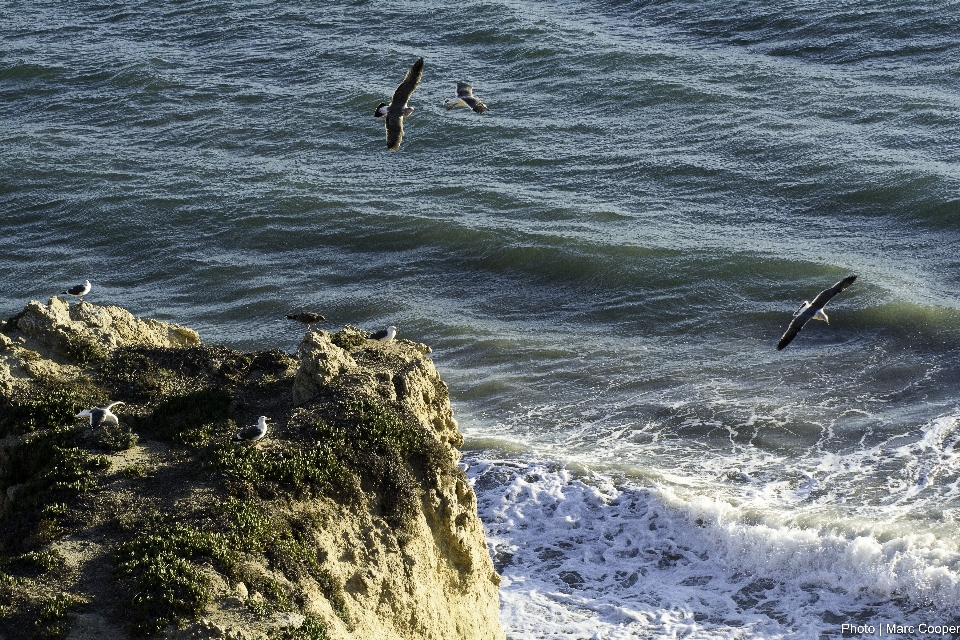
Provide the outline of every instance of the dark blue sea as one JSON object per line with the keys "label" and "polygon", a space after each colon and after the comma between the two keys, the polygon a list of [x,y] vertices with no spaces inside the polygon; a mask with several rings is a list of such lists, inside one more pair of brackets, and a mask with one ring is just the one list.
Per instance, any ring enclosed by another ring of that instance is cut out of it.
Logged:
{"label": "dark blue sea", "polygon": [[[914,637],[946,637],[940,628],[960,619],[960,1],[487,0],[378,2],[54,2],[4,0],[0,5],[0,310],[4,318],[87,278],[94,284],[87,300],[196,328],[204,341],[246,349],[296,349],[304,329],[283,315],[309,309],[327,315],[327,328],[399,326],[401,337],[431,344],[466,440],[463,462],[475,486],[496,567],[503,574],[501,620],[509,639],[742,638],[833,638],[889,635],[887,625],[914,626]],[[372,116],[419,56],[426,62],[399,152],[386,150],[383,121]],[[829,323],[811,321],[783,352],[775,347],[798,305],[852,273],[858,280],[828,305]],[[485,114],[443,107],[464,80],[491,109]]]}

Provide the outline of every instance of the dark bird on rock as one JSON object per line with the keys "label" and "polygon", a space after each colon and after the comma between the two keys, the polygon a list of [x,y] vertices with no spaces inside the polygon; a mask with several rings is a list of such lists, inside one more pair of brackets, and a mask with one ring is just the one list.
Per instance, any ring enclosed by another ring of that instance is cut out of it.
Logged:
{"label": "dark bird on rock", "polygon": [[90,419],[90,426],[95,427],[105,422],[110,422],[119,425],[118,417],[110,410],[115,406],[119,404],[125,404],[121,401],[116,401],[105,405],[101,405],[90,409],[85,409],[75,416],[76,418],[86,417]]}
{"label": "dark bird on rock", "polygon": [[235,442],[255,442],[260,440],[267,434],[268,426],[266,422],[269,418],[265,416],[260,416],[256,425],[249,426],[237,432],[234,438]]}
{"label": "dark bird on rock", "polygon": [[807,322],[812,319],[826,321],[829,325],[829,319],[823,309],[830,300],[853,283],[856,279],[857,275],[851,275],[818,294],[813,301],[804,301],[795,313],[793,319],[777,345],[777,350],[782,350],[792,341]]}
{"label": "dark bird on rock", "polygon": [[319,322],[325,322],[325,317],[319,313],[309,312],[305,312],[292,315],[287,315],[285,318],[299,322],[306,325],[307,331],[309,331],[312,325]]}
{"label": "dark bird on rock", "polygon": [[473,90],[471,85],[465,82],[458,82],[456,91],[457,95],[455,98],[449,98],[444,100],[444,105],[448,111],[458,106],[463,106],[469,108],[478,113],[482,114],[490,109],[487,106],[480,98],[473,95]]}
{"label": "dark bird on rock", "polygon": [[91,284],[89,280],[84,280],[86,281],[82,284],[74,286],[62,292],[64,294],[78,297],[81,302],[84,295],[88,294],[91,289]]}
{"label": "dark bird on rock", "polygon": [[404,134],[403,123],[403,118],[413,113],[415,108],[406,106],[411,95],[420,83],[423,67],[423,58],[419,58],[412,66],[401,83],[396,90],[390,104],[380,103],[375,111],[375,116],[379,118],[385,118],[386,138],[387,148],[392,151],[396,151],[400,145]]}

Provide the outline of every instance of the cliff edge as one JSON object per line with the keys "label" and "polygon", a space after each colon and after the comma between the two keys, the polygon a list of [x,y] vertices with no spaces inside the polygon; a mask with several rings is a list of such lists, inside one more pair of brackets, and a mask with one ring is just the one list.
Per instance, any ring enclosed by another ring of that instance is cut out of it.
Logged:
{"label": "cliff edge", "polygon": [[[352,326],[335,333],[307,331],[294,357],[278,350],[247,353],[201,344],[198,334],[185,327],[136,318],[121,308],[51,299],[47,305],[33,301],[1,327],[0,338],[0,638],[126,638],[131,637],[281,639],[500,639],[498,577],[489,556],[473,490],[456,464],[462,442],[444,385],[424,345],[404,340],[374,342]],[[119,421],[92,425],[76,413],[113,400]],[[270,417],[268,435],[257,443],[233,441],[238,429],[255,423],[260,415]]]}

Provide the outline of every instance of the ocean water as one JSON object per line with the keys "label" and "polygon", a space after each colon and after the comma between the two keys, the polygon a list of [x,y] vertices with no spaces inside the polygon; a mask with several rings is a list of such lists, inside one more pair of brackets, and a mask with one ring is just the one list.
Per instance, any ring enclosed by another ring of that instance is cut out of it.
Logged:
{"label": "ocean water", "polygon": [[[466,439],[463,463],[476,488],[492,554],[503,577],[501,620],[509,638],[830,638],[887,635],[957,638],[960,620],[960,2],[822,1],[462,0],[455,2],[52,2],[8,0],[0,5],[0,308],[7,315],[89,277],[94,287],[87,299],[196,328],[205,342],[294,351],[303,329],[282,316],[302,308],[323,312],[330,327],[398,325],[400,336],[431,344]],[[421,55],[425,70],[399,152],[386,151],[383,123],[372,115]],[[851,273],[859,279],[828,306],[831,323],[812,322],[780,353],[774,347],[799,304]],[[491,107],[486,115],[441,106],[462,79]]]}

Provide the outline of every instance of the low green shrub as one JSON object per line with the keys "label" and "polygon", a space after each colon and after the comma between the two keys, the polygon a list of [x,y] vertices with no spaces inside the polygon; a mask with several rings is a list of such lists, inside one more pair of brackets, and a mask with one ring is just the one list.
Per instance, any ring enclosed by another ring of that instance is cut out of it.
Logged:
{"label": "low green shrub", "polygon": [[62,554],[54,549],[46,549],[48,550],[35,551],[29,552],[13,558],[9,561],[11,565],[16,565],[33,568],[45,573],[64,566],[65,560]]}
{"label": "low green shrub", "polygon": [[77,441],[80,429],[76,427],[62,427],[53,429],[48,429],[28,435],[21,443],[7,465],[6,471],[0,479],[0,489],[6,491],[10,486],[20,485],[14,495],[13,504],[14,509],[38,508],[49,502],[73,497],[87,491],[94,481],[94,473],[109,468],[110,462],[103,456],[94,456],[79,448],[71,445]]}
{"label": "low green shrub", "polygon": [[0,437],[25,434],[46,429],[56,429],[71,426],[77,423],[75,416],[80,410],[106,400],[101,391],[86,384],[68,383],[52,379],[40,379],[9,397],[0,397]]}
{"label": "low green shrub", "polygon": [[168,625],[175,624],[182,619],[199,615],[209,600],[211,593],[207,579],[197,566],[196,561],[209,561],[225,571],[235,563],[235,553],[223,535],[200,531],[184,525],[169,525],[160,527],[120,546],[116,553],[116,576],[132,580],[130,604],[132,608],[134,632],[140,635],[149,635],[157,633]]}
{"label": "low green shrub", "polygon": [[193,447],[201,447],[209,443],[217,426],[223,427],[229,420],[230,406],[233,398],[231,392],[220,387],[206,387],[189,393],[172,397],[161,402],[153,411],[152,422],[160,437]]}
{"label": "low green shrub", "polygon": [[326,626],[318,617],[311,615],[306,615],[303,622],[298,628],[287,627],[283,628],[275,637],[276,640],[329,640],[328,630]]}
{"label": "low green shrub", "polygon": [[45,601],[41,606],[34,624],[38,629],[35,637],[45,640],[52,640],[66,637],[70,629],[69,624],[65,618],[68,612],[82,602],[79,598],[67,593],[61,593]]}

